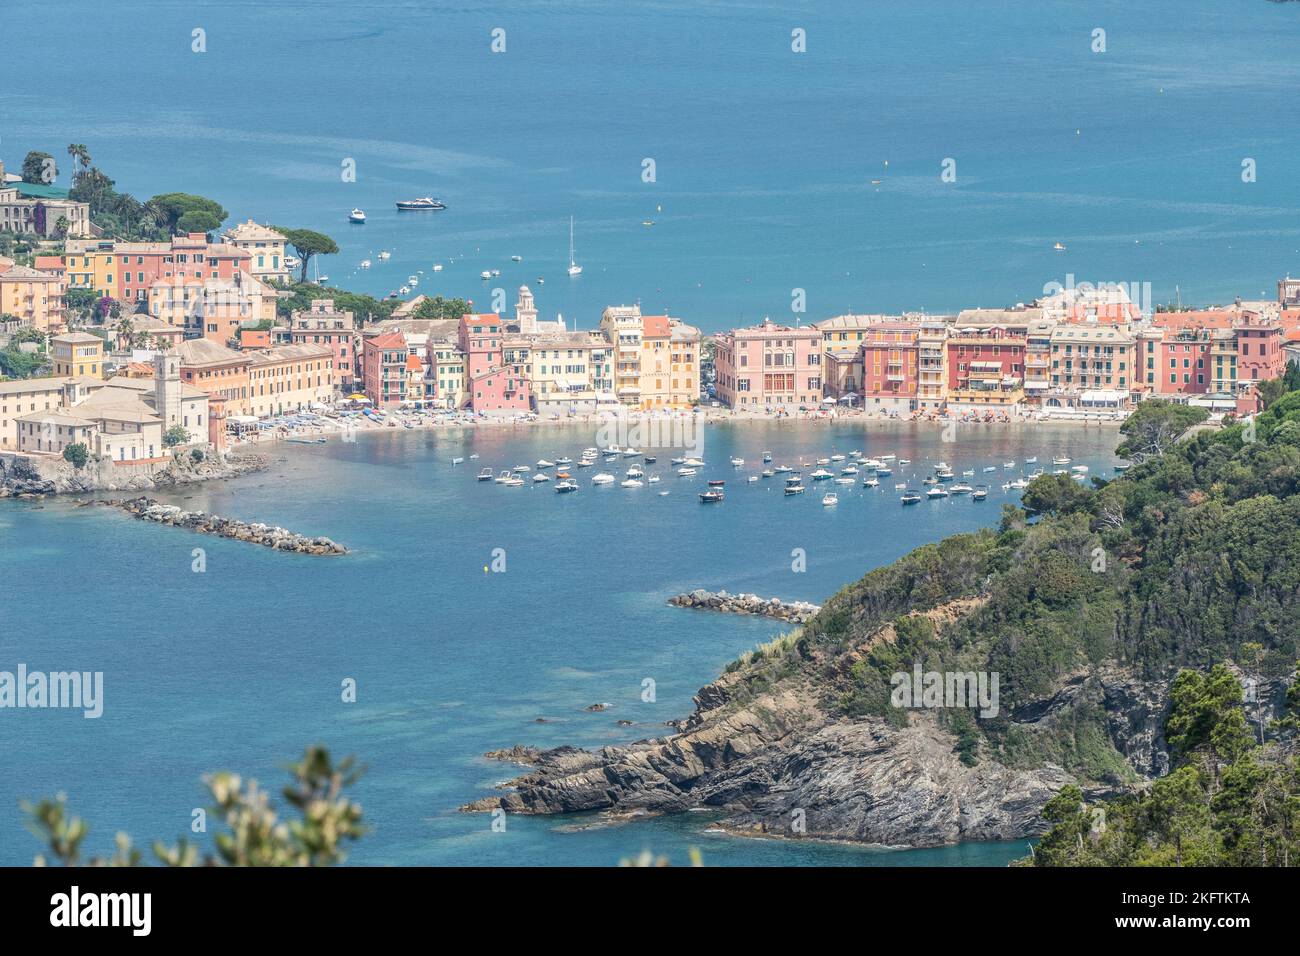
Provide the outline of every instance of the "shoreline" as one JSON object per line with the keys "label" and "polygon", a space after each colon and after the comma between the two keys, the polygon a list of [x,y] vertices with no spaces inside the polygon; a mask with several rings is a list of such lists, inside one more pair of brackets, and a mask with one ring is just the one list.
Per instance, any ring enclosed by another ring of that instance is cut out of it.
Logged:
{"label": "shoreline", "polygon": [[589,427],[595,431],[619,421],[631,426],[660,427],[740,426],[758,424],[787,425],[801,427],[827,427],[839,425],[909,425],[930,426],[941,429],[951,426],[962,428],[1014,428],[1064,426],[1118,431],[1125,419],[1040,418],[1025,416],[990,421],[935,416],[903,417],[857,412],[774,414],[738,412],[703,414],[683,411],[667,414],[634,410],[619,417],[604,412],[558,418],[493,416],[485,418],[431,416],[412,412],[382,424],[363,417],[344,419],[320,415],[319,423],[262,430],[255,437],[230,441],[229,449],[245,449],[283,442],[294,443],[293,438],[341,436],[348,432],[365,434],[413,431],[530,430],[538,428]]}

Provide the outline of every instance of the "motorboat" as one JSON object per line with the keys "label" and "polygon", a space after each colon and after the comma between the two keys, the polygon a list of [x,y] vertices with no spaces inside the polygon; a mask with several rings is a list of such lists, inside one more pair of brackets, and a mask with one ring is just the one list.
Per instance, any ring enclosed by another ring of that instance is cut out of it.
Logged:
{"label": "motorboat", "polygon": [[1016,467],[1016,462],[1014,461],[1003,462],[1003,468],[1007,469],[1011,469]]}
{"label": "motorboat", "polygon": [[772,455],[770,451],[765,451],[763,454],[762,459],[764,463],[770,463],[772,460]]}
{"label": "motorboat", "polygon": [[378,255],[379,260],[388,260],[391,256],[390,251],[386,250],[381,250]]}
{"label": "motorboat", "polygon": [[370,259],[365,259],[360,262],[359,266],[363,269],[369,269],[372,267],[372,263]]}
{"label": "motorboat", "polygon": [[950,494],[955,495],[968,494],[973,492],[974,488],[968,483],[962,481],[951,486],[950,490]]}
{"label": "motorboat", "polygon": [[745,463],[745,459],[737,457],[732,457],[730,460],[730,464],[734,467],[742,467]]}
{"label": "motorboat", "polygon": [[822,499],[822,505],[828,507],[838,505],[838,494],[831,492],[824,495]]}
{"label": "motorboat", "polygon": [[539,469],[545,469],[553,467],[556,463],[545,459],[539,459],[536,463],[536,467]]}
{"label": "motorboat", "polygon": [[1032,456],[1024,459],[1024,464],[1036,464],[1038,460],[1036,456]]}
{"label": "motorboat", "polygon": [[974,469],[969,469],[961,471],[962,477],[974,477],[975,473]]}
{"label": "motorboat", "polygon": [[790,495],[801,494],[806,490],[800,477],[796,476],[787,479],[784,489],[784,495]]}
{"label": "motorboat", "polygon": [[704,460],[697,457],[687,457],[684,462],[686,466],[695,468],[702,467],[706,464]]}
{"label": "motorboat", "polygon": [[524,485],[525,483],[522,478],[512,477],[503,482],[503,485],[507,487],[518,487]]}
{"label": "motorboat", "polygon": [[985,473],[990,473],[996,471],[996,466],[986,466],[981,470]]}
{"label": "motorboat", "polygon": [[829,471],[823,468],[818,468],[811,473],[810,476],[814,481],[819,481],[829,479],[833,477],[833,474]]}
{"label": "motorboat", "polygon": [[349,220],[353,223],[364,224],[366,221],[366,215],[364,211],[358,208],[354,208],[349,215]]}
{"label": "motorboat", "polygon": [[850,486],[855,483],[855,478],[851,476],[845,476],[841,475],[833,479],[833,483],[841,485]]}
{"label": "motorboat", "polygon": [[926,493],[926,497],[933,500],[949,496],[949,492],[944,488],[940,486],[935,486],[928,489]]}
{"label": "motorboat", "polygon": [[882,465],[882,466],[875,469],[878,476],[888,477],[893,473],[890,467]]}
{"label": "motorboat", "polygon": [[715,503],[723,501],[725,497],[723,491],[713,490],[709,490],[699,494],[700,501],[706,504],[711,503]]}
{"label": "motorboat", "polygon": [[491,280],[492,276],[490,270],[483,270],[480,274],[480,278],[485,281]]}
{"label": "motorboat", "polygon": [[494,477],[492,469],[489,467],[485,467],[478,473],[477,478],[478,481],[490,481]]}
{"label": "motorboat", "polygon": [[830,461],[834,462],[838,462],[846,460],[846,455],[837,453],[830,456]]}
{"label": "motorboat", "polygon": [[657,474],[653,474],[647,479],[649,483],[660,483],[661,477]]}
{"label": "motorboat", "polygon": [[874,476],[869,476],[863,480],[863,487],[878,487],[880,484],[879,480]]}
{"label": "motorboat", "polygon": [[641,478],[644,476],[644,472],[638,465],[633,465],[626,470],[626,478],[633,479]]}
{"label": "motorboat", "polygon": [[707,483],[709,487],[721,487],[725,486],[725,480],[719,479],[710,479]]}
{"label": "motorboat", "polygon": [[591,480],[592,484],[601,485],[610,484],[615,481],[615,477],[611,474],[604,472],[593,475]]}
{"label": "motorboat", "polygon": [[439,200],[432,197],[421,197],[414,199],[397,201],[396,206],[398,210],[405,211],[440,210],[447,208],[446,205]]}
{"label": "motorboat", "polygon": [[650,464],[654,464],[657,462],[657,458],[655,456],[645,455],[643,458],[643,462],[648,465]]}
{"label": "motorboat", "polygon": [[630,447],[623,450],[622,453],[623,457],[628,458],[640,456],[640,450]]}
{"label": "motorboat", "polygon": [[972,491],[971,496],[972,500],[977,501],[982,501],[987,498],[989,491],[987,486],[982,485],[977,487]]}
{"label": "motorboat", "polygon": [[917,491],[909,489],[903,493],[900,499],[903,505],[913,505],[919,503],[922,499],[922,495]]}
{"label": "motorboat", "polygon": [[783,465],[772,469],[774,474],[786,474],[791,473],[795,470],[791,466]]}
{"label": "motorboat", "polygon": [[559,481],[555,486],[555,491],[558,493],[565,493],[577,491],[579,489],[579,485],[574,481],[570,480]]}
{"label": "motorboat", "polygon": [[566,456],[561,457],[556,459],[555,462],[556,465],[563,466],[571,465],[574,461],[572,459]]}
{"label": "motorboat", "polygon": [[530,466],[524,465],[518,465],[512,469],[515,473],[520,474],[527,474],[532,470]]}
{"label": "motorboat", "polygon": [[512,473],[508,470],[502,470],[493,481],[496,483],[503,484],[512,478]]}
{"label": "motorboat", "polygon": [[768,478],[773,477],[776,473],[774,469],[768,468],[770,469],[764,469],[761,473],[762,478]]}
{"label": "motorboat", "polygon": [[849,465],[843,468],[842,468],[840,473],[843,475],[857,475],[859,470],[855,465]]}
{"label": "motorboat", "polygon": [[632,489],[644,487],[644,482],[635,478],[628,478],[621,483],[621,487]]}
{"label": "motorboat", "polygon": [[1062,456],[1052,458],[1052,465],[1065,465],[1070,464],[1072,460],[1070,457]]}
{"label": "motorboat", "polygon": [[536,483],[551,481],[550,476],[540,472],[532,476],[532,480]]}
{"label": "motorboat", "polygon": [[682,467],[677,470],[677,475],[680,477],[689,477],[694,476],[698,473],[696,468],[689,467]]}

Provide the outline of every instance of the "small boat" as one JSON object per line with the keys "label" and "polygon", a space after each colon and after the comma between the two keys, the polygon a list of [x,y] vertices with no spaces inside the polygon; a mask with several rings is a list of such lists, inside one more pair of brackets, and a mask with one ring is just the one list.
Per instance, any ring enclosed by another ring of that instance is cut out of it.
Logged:
{"label": "small boat", "polygon": [[409,294],[411,290],[408,286],[403,285],[398,289],[399,294],[404,295]]}
{"label": "small boat", "polygon": [[786,484],[784,488],[784,495],[790,495],[801,494],[806,490],[800,477],[796,476],[786,480]]}
{"label": "small boat", "polygon": [[364,211],[358,208],[354,208],[349,215],[349,220],[353,223],[364,224],[366,221],[366,215]]}
{"label": "small boat", "polygon": [[1003,462],[1003,467],[1007,469],[1015,468],[1017,464],[1013,461]]}
{"label": "small boat", "polygon": [[565,466],[569,465],[573,463],[572,459],[566,456],[561,457],[556,459],[555,463],[560,466]]}
{"label": "small boat", "polygon": [[1032,456],[1024,459],[1024,464],[1036,464],[1038,460],[1036,456]]}
{"label": "small boat", "polygon": [[640,480],[635,478],[629,478],[621,482],[621,487],[631,489],[644,487],[644,483]]}
{"label": "small boat", "polygon": [[477,481],[488,481],[493,479],[493,473],[491,467],[485,467],[477,475]]}
{"label": "small boat", "polygon": [[674,457],[670,459],[671,465],[677,466],[684,465],[686,461],[686,457]]}
{"label": "small boat", "polygon": [[553,467],[555,463],[545,459],[539,459],[536,463],[536,467],[539,469],[544,469]]}
{"label": "small boat", "polygon": [[1060,456],[1052,459],[1052,464],[1057,465],[1066,465],[1071,463],[1072,459],[1064,456]]}
{"label": "small boat", "polygon": [[764,451],[762,458],[763,463],[770,463],[772,460],[772,455],[770,451]]}
{"label": "small boat", "polygon": [[594,462],[593,460],[586,458],[581,458],[576,464],[577,467],[589,467],[593,466]]}
{"label": "small boat", "polygon": [[558,470],[556,473],[556,478],[561,480],[566,479],[571,479],[571,474],[566,470]]}
{"label": "small boat", "polygon": [[831,492],[824,495],[822,499],[822,505],[828,507],[838,505],[838,494]]}
{"label": "small boat", "polygon": [[642,220],[642,225],[647,227],[651,227],[655,225],[655,221],[650,219],[645,219],[647,220]]}
{"label": "small boat", "polygon": [[503,485],[507,487],[516,487],[524,485],[525,483],[522,478],[512,477],[503,482]]}
{"label": "small boat", "polygon": [[418,276],[413,275],[408,277],[407,284],[411,286],[416,286],[419,282]]}
{"label": "small boat", "polygon": [[655,464],[657,461],[657,457],[647,455],[642,457],[645,464]]}
{"label": "small boat", "polygon": [[431,197],[421,197],[416,199],[397,201],[396,206],[398,210],[405,211],[436,210],[441,210],[447,208],[446,205],[439,200]]}
{"label": "small boat", "polygon": [[1053,246],[1053,250],[1060,252],[1066,251],[1066,246],[1060,242],[1056,242]]}
{"label": "small boat", "polygon": [[432,271],[439,272],[443,271],[444,266],[440,263],[434,263],[432,267]]}
{"label": "small boat", "polygon": [[876,477],[873,476],[869,476],[863,480],[863,487],[878,487],[880,483]]}
{"label": "small boat", "polygon": [[324,444],[328,440],[324,437],[291,437],[285,440],[291,443],[308,444]]}
{"label": "small boat", "polygon": [[907,483],[895,483],[895,490],[899,491],[903,491],[907,490]]}
{"label": "small boat", "polygon": [[969,469],[961,471],[962,477],[974,477],[975,473],[974,469]]}
{"label": "small boat", "polygon": [[730,460],[730,464],[734,467],[742,467],[745,463],[745,459],[737,457],[732,457]]}
{"label": "small boat", "polygon": [[830,455],[830,461],[834,462],[838,462],[846,460],[846,456],[843,454],[837,454],[839,453]]}
{"label": "small boat", "polygon": [[480,278],[485,281],[490,280],[492,277],[490,270],[483,270],[480,274]]}
{"label": "small boat", "polygon": [[725,497],[723,491],[711,490],[700,493],[699,497],[702,503],[715,503],[723,501]]}
{"label": "small boat", "polygon": [[637,449],[630,447],[623,450],[622,455],[626,458],[636,457],[641,454]]}
{"label": "small boat", "polygon": [[754,483],[759,481],[759,477],[755,475],[751,475],[746,478],[747,483]]}
{"label": "small boat", "polygon": [[579,489],[579,485],[574,481],[571,480],[559,481],[555,486],[555,491],[558,493],[565,493],[577,491]]}
{"label": "small boat", "polygon": [[697,468],[702,467],[706,464],[704,460],[697,457],[687,457],[684,463],[689,467]]}
{"label": "small boat", "polygon": [[689,477],[697,475],[697,469],[690,467],[682,467],[677,470],[677,475],[680,477]]}
{"label": "small boat", "polygon": [[835,484],[849,486],[855,484],[855,479],[851,476],[840,476],[833,479]]}
{"label": "small boat", "polygon": [[975,488],[971,494],[972,500],[977,501],[982,501],[987,498],[989,491],[987,486],[982,485]]}
{"label": "small boat", "polygon": [[926,493],[926,497],[933,500],[949,496],[949,492],[944,488],[940,486],[935,486],[928,489]]}
{"label": "small boat", "polygon": [[605,463],[614,463],[619,460],[617,455],[610,454],[612,455],[607,455],[604,459]]}
{"label": "small boat", "polygon": [[501,274],[501,269],[491,269],[491,277],[499,277]]}
{"label": "small boat", "polygon": [[538,473],[532,476],[532,480],[536,483],[545,482],[551,480],[549,476],[544,473]]}
{"label": "small boat", "polygon": [[392,254],[387,250],[381,250],[377,257],[382,260],[388,260]]}
{"label": "small boat", "polygon": [[969,484],[963,481],[952,485],[950,489],[950,494],[955,495],[968,494],[973,492],[974,488]]}
{"label": "small boat", "polygon": [[360,264],[360,268],[365,269],[371,268],[372,264],[371,259],[363,259]]}
{"label": "small boat", "polygon": [[955,474],[950,470],[946,469],[937,471],[935,476],[939,482],[944,482],[953,480],[955,478]]}
{"label": "small boat", "polygon": [[717,479],[711,479],[706,483],[711,487],[721,487],[725,486],[725,480]]}
{"label": "small boat", "polygon": [[1004,487],[1009,490],[1020,490],[1026,488],[1029,483],[1025,478],[1017,478],[1007,483]]}
{"label": "small boat", "polygon": [[900,499],[903,505],[913,505],[918,503],[922,500],[922,496],[918,491],[908,489],[903,494]]}
{"label": "small boat", "polygon": [[996,471],[996,466],[986,466],[981,470],[985,473],[988,473]]}
{"label": "small boat", "polygon": [[816,459],[816,464],[820,466],[825,466],[831,464],[831,459],[828,457],[824,457]]}
{"label": "small boat", "polygon": [[929,486],[937,485],[939,482],[939,478],[932,476],[927,476],[922,479],[922,484]]}
{"label": "small boat", "polygon": [[521,474],[527,474],[532,470],[530,466],[524,465],[515,466],[512,470],[516,473]]}
{"label": "small boat", "polygon": [[1116,463],[1113,467],[1117,473],[1121,473],[1125,472],[1131,468],[1131,463]]}
{"label": "small boat", "polygon": [[594,474],[591,480],[592,484],[602,485],[606,484],[610,484],[615,481],[615,477],[611,474],[604,472]]}
{"label": "small boat", "polygon": [[795,470],[790,466],[782,465],[773,469],[774,474],[782,474],[791,473]]}
{"label": "small boat", "polygon": [[647,479],[649,483],[659,483],[661,479],[658,474],[653,474]]}
{"label": "small boat", "polygon": [[452,461],[452,465],[454,466],[464,462],[465,459],[462,457],[453,457]]}
{"label": "small boat", "polygon": [[857,475],[859,470],[855,465],[849,465],[843,468],[842,468],[840,473],[843,475]]}
{"label": "small boat", "polygon": [[494,479],[494,483],[503,484],[512,478],[510,470],[504,470]]}
{"label": "small boat", "polygon": [[774,469],[764,469],[761,474],[763,478],[768,478],[773,477],[776,473]]}
{"label": "small boat", "polygon": [[897,464],[904,466],[912,464],[910,459],[898,459]]}
{"label": "small boat", "polygon": [[891,453],[880,456],[882,461],[892,461],[896,459],[896,456]]}
{"label": "small boat", "polygon": [[819,481],[829,479],[833,477],[833,474],[829,471],[823,468],[818,468],[811,473],[810,477],[815,481]]}
{"label": "small boat", "polygon": [[512,255],[511,258],[512,261],[517,262],[522,261],[522,256],[518,255]]}
{"label": "small boat", "polygon": [[1085,473],[1089,471],[1089,466],[1085,465],[1073,465],[1070,470],[1077,473]]}
{"label": "small boat", "polygon": [[882,466],[876,469],[875,468],[877,475],[886,477],[892,475],[892,469],[887,466]]}
{"label": "small boat", "polygon": [[626,478],[636,479],[644,476],[644,472],[640,467],[633,465],[626,470]]}
{"label": "small boat", "polygon": [[475,460],[479,460],[480,455],[476,453],[469,455],[469,459],[472,461]]}

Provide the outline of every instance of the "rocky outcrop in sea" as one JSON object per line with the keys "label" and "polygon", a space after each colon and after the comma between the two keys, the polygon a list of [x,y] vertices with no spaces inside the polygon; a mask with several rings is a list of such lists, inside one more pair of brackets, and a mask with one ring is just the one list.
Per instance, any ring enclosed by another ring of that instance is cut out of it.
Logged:
{"label": "rocky outcrop in sea", "polygon": [[170,526],[256,544],[276,550],[294,553],[327,556],[348,554],[347,548],[326,537],[310,537],[281,528],[260,523],[249,523],[196,511],[186,511],[177,506],[161,503],[147,496],[123,501],[99,503],[114,505],[140,519]]}
{"label": "rocky outcrop in sea", "polygon": [[28,456],[11,453],[0,454],[0,497],[32,498],[50,495],[110,491],[148,491],[212,480],[235,478],[263,471],[268,468],[268,458],[262,454],[208,455],[197,461],[189,453],[173,454],[170,461],[151,468],[144,465],[124,467],[107,460],[92,460],[80,469],[60,458]]}
{"label": "rocky outcrop in sea", "polygon": [[806,602],[785,602],[777,598],[764,598],[754,594],[744,593],[733,595],[724,590],[714,592],[698,589],[687,593],[679,594],[669,599],[668,603],[675,606],[692,608],[716,610],[721,612],[765,616],[793,623],[801,624],[811,619],[821,608],[817,605]]}

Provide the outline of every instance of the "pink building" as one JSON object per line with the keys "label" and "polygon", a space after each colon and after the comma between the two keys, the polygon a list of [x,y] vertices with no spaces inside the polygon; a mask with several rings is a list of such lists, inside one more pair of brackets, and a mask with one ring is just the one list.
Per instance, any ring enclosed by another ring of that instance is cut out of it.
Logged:
{"label": "pink building", "polygon": [[364,392],[375,408],[384,408],[397,406],[407,399],[407,375],[408,347],[404,335],[398,331],[373,336],[363,339],[363,372]]}
{"label": "pink building", "polygon": [[918,386],[918,353],[919,323],[905,322],[891,322],[875,325],[866,330],[861,349],[862,375],[862,408],[906,412],[914,410]]}
{"label": "pink building", "polygon": [[333,299],[312,300],[309,310],[292,313],[289,334],[291,344],[316,344],[329,346],[334,351],[334,365],[336,380],[345,394],[354,387],[357,369],[355,359],[355,320],[352,312],[335,310]]}
{"label": "pink building", "polygon": [[790,407],[817,407],[822,399],[821,332],[814,328],[793,328],[775,324],[769,319],[754,327],[734,330],[716,336],[715,361],[718,399],[734,409],[756,409]]}
{"label": "pink building", "polygon": [[476,412],[530,412],[532,403],[531,386],[526,370],[519,367],[505,366],[503,360],[504,322],[498,314],[467,314],[461,317],[458,333],[459,346],[465,357],[466,391],[465,406]]}

